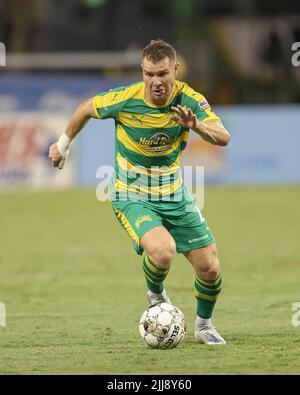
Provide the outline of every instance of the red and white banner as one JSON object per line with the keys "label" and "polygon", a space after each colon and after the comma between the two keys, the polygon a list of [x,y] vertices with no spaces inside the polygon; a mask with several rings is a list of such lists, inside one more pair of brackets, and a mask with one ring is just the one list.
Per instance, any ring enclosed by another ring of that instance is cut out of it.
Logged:
{"label": "red and white banner", "polygon": [[37,188],[44,187],[66,187],[74,185],[75,177],[75,162],[76,150],[73,149],[63,170],[53,168],[48,157],[48,150],[50,145],[58,139],[65,129],[68,121],[68,116],[59,115],[51,113],[31,112],[11,113],[0,114],[0,188],[24,186]]}

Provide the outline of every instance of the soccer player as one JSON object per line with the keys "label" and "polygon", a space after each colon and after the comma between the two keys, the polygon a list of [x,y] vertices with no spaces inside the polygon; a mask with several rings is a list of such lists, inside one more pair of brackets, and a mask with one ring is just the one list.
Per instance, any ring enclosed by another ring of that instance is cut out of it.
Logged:
{"label": "soccer player", "polygon": [[183,183],[180,171],[180,157],[187,143],[189,131],[192,130],[209,143],[226,147],[231,137],[216,114],[214,114],[204,96],[194,90],[185,83],[176,80],[176,74],[179,66],[174,48],[163,40],[158,39],[150,42],[143,50],[141,64],[143,75],[143,81],[127,86],[101,93],[79,105],[71,118],[66,130],[55,144],[50,145],[49,156],[54,167],[59,166],[67,158],[71,142],[90,118],[108,119],[112,117],[115,121],[116,134],[115,145],[115,172],[110,185],[112,205],[117,218],[132,240],[137,253],[144,256],[142,263],[147,285],[147,298],[152,305],[161,301],[171,302],[163,285],[176,252],[183,254],[191,264],[195,273],[195,282],[194,286],[197,305],[197,314],[195,324],[195,338],[197,342],[213,345],[225,344],[225,341],[215,328],[211,319],[215,304],[222,287],[222,280],[215,239],[207,223]]}

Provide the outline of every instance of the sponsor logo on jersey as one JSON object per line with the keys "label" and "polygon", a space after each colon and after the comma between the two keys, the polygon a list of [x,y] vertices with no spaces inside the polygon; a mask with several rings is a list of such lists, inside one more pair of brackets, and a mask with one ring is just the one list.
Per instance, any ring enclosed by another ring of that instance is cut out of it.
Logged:
{"label": "sponsor logo on jersey", "polygon": [[190,243],[190,244],[195,242],[198,241],[203,240],[209,237],[208,236],[207,234],[201,237],[190,240],[187,241]]}
{"label": "sponsor logo on jersey", "polygon": [[131,117],[132,119],[138,121],[142,126],[142,120],[144,116],[143,114],[139,119],[136,115],[132,115]]}
{"label": "sponsor logo on jersey", "polygon": [[143,215],[139,217],[138,218],[135,223],[136,228],[139,229],[140,225],[144,222],[146,221],[151,222],[152,220],[151,216],[149,215]]}
{"label": "sponsor logo on jersey", "polygon": [[199,102],[198,101],[198,105],[200,109],[201,110],[203,111],[210,108],[210,106],[206,99],[203,100]]}
{"label": "sponsor logo on jersey", "polygon": [[150,138],[151,139],[146,139],[145,137],[141,137],[139,141],[139,145],[140,143],[146,151],[153,152],[163,152],[169,150],[176,139],[177,138],[170,138],[167,134],[163,133],[157,133]]}

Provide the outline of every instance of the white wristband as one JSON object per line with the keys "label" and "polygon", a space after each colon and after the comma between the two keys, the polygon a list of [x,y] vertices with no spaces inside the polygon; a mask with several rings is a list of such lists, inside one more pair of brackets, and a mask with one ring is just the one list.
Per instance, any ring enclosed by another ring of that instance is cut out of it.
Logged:
{"label": "white wristband", "polygon": [[57,148],[59,152],[62,157],[66,157],[69,151],[70,146],[72,141],[64,132],[60,137],[57,142]]}

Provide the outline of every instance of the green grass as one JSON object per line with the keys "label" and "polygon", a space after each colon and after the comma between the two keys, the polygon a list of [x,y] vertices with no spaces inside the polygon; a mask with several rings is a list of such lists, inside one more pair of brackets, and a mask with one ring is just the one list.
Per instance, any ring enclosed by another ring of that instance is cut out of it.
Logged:
{"label": "green grass", "polygon": [[211,187],[206,189],[204,214],[217,239],[224,281],[223,291],[215,309],[214,322],[228,343],[225,347],[214,348],[195,344],[193,337],[195,302],[193,291],[193,271],[183,256],[176,257],[166,282],[170,297],[185,313],[188,325],[187,335],[179,347],[172,350],[152,350],[145,347],[138,334],[138,319],[147,306],[145,295],[145,284],[141,267],[141,258],[136,255],[126,234],[119,226],[109,204],[97,202],[94,190],[77,190],[57,192],[13,192],[0,194],[0,302],[5,303],[7,311],[7,326],[0,328],[0,373],[5,374],[271,374],[299,374],[300,327],[292,327],[292,304],[300,300],[299,230],[300,216],[300,187],[221,188]]}

